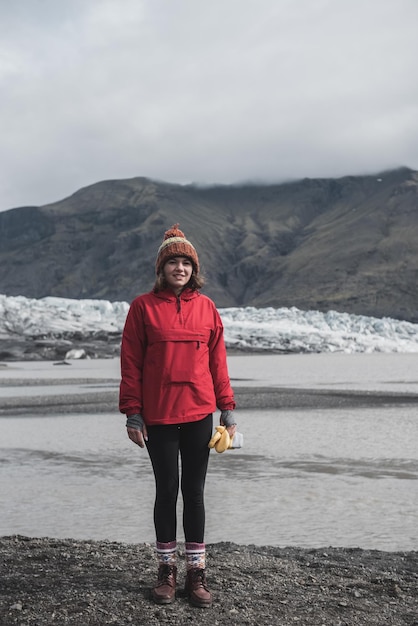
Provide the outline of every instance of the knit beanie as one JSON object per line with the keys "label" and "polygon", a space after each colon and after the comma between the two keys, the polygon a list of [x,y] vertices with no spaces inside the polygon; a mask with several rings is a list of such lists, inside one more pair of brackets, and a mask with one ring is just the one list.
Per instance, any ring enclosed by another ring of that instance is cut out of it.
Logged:
{"label": "knit beanie", "polygon": [[171,228],[165,232],[163,241],[158,250],[156,261],[156,274],[159,274],[168,259],[178,256],[184,256],[189,258],[192,262],[196,273],[199,273],[199,262],[197,253],[191,242],[187,240],[183,232],[179,228],[179,224],[174,224]]}

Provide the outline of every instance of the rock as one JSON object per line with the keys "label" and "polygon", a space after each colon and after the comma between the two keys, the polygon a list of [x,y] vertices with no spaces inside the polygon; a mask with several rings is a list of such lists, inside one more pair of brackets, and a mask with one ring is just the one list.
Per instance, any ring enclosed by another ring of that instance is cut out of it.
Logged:
{"label": "rock", "polygon": [[71,359],[75,360],[80,359],[85,359],[87,358],[87,354],[85,350],[83,349],[71,349],[66,353],[65,358],[66,359]]}

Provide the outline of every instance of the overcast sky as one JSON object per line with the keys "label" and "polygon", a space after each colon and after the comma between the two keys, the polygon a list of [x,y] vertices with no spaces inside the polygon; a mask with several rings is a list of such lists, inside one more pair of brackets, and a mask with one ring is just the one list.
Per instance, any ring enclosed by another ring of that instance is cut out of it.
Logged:
{"label": "overcast sky", "polygon": [[233,183],[251,180],[273,182],[306,177],[329,177],[376,172],[403,165],[418,169],[418,0],[65,0],[0,0],[0,211],[24,205],[40,205],[62,199],[82,187],[102,180],[142,176],[178,183]]}

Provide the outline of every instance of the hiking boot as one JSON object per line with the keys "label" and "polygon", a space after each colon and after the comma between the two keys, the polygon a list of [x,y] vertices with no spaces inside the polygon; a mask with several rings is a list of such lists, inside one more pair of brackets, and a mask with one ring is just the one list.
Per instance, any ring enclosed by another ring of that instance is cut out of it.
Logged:
{"label": "hiking boot", "polygon": [[158,578],[157,582],[152,590],[152,597],[155,603],[160,604],[171,604],[175,599],[175,594],[177,569],[174,565],[160,564],[158,571]]}
{"label": "hiking boot", "polygon": [[212,603],[212,596],[207,587],[205,569],[191,568],[193,569],[188,570],[185,583],[185,591],[189,598],[191,604],[196,607],[205,608],[209,608]]}

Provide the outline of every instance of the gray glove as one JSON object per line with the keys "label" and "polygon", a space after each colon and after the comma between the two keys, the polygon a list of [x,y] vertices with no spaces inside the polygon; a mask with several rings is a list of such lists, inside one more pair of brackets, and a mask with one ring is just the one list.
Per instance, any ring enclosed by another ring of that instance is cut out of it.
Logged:
{"label": "gray glove", "polygon": [[126,427],[141,431],[143,433],[144,426],[144,422],[143,418],[141,414],[135,414],[133,415],[127,416]]}
{"label": "gray glove", "polygon": [[225,411],[221,411],[220,422],[220,424],[226,427],[227,428],[231,426],[236,425],[236,423],[235,419],[233,415],[233,411],[229,410],[223,410]]}

